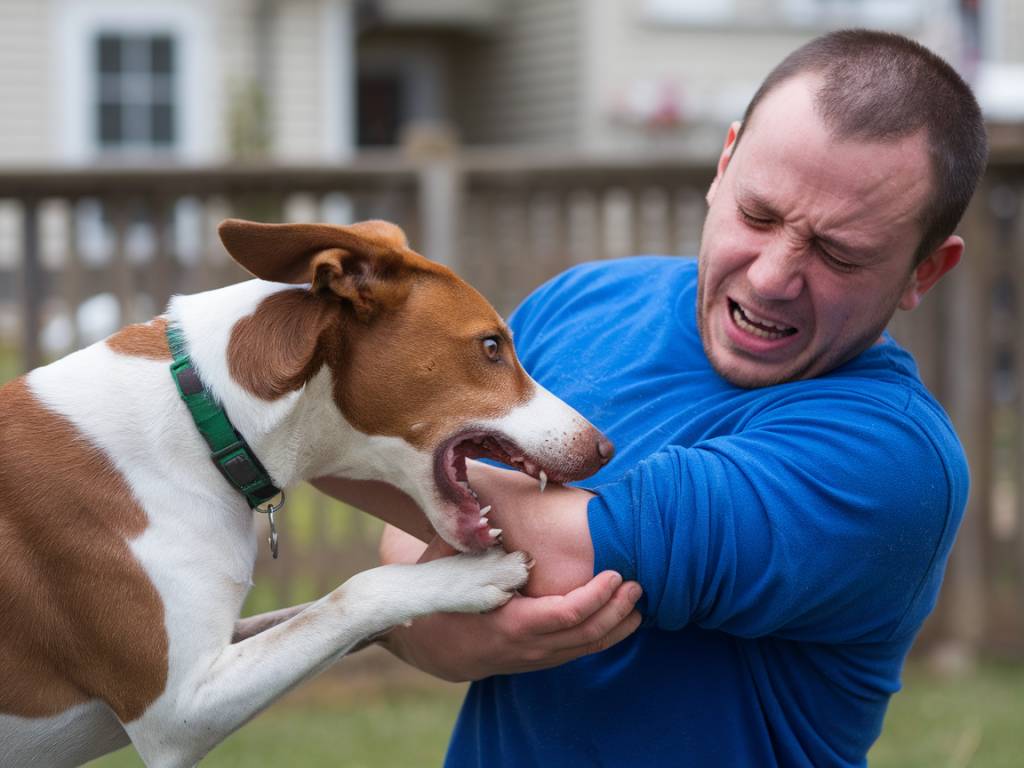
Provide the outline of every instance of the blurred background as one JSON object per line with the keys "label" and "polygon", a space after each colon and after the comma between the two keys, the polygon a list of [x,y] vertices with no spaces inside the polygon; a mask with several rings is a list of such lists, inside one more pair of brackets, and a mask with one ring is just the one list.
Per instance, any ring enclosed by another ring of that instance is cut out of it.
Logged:
{"label": "blurred background", "polygon": [[[388,218],[405,227],[414,248],[457,269],[506,313],[540,282],[578,261],[643,253],[696,254],[704,210],[703,198],[723,137],[769,69],[795,47],[826,30],[860,25],[900,32],[923,42],[952,62],[976,89],[989,124],[993,152],[987,174],[961,229],[968,242],[967,259],[911,316],[898,316],[891,331],[914,351],[926,381],[952,414],[972,465],[972,494],[940,603],[919,640],[872,765],[1024,765],[1024,413],[1022,398],[1024,277],[1024,0],[231,0],[0,0],[0,382],[162,311],[170,294],[210,289],[243,278],[216,240],[215,225],[229,214],[269,221]],[[463,688],[430,681],[371,648],[276,706],[212,754],[206,764],[438,765]],[[249,613],[311,599],[376,561],[377,522],[302,489],[282,515],[282,558],[259,562]],[[139,765],[128,749],[98,765]]]}

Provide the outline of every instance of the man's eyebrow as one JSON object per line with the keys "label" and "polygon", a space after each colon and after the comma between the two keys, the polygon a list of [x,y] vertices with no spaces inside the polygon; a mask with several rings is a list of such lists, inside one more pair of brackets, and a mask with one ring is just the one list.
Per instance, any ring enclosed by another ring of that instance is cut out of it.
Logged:
{"label": "man's eyebrow", "polygon": [[[740,188],[737,192],[736,198],[741,206],[754,208],[758,212],[772,217],[779,218],[779,213],[768,199],[753,190]],[[871,249],[856,246],[830,236],[814,232],[813,238],[831,250],[838,252],[846,256],[864,257]]]}

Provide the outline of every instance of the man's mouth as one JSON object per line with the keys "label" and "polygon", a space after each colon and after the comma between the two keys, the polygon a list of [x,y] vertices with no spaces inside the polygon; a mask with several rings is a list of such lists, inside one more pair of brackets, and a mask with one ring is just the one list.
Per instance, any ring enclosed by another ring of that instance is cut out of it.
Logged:
{"label": "man's mouth", "polygon": [[779,340],[793,335],[799,332],[797,328],[774,321],[757,314],[729,298],[729,309],[732,320],[740,330],[757,337],[768,340]]}

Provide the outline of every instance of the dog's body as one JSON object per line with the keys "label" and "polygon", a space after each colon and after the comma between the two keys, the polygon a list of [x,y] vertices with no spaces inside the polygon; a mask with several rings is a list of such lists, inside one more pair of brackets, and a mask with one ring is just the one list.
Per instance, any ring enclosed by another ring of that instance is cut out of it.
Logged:
{"label": "dog's body", "polygon": [[[361,641],[430,611],[487,611],[505,602],[526,579],[526,556],[489,547],[495,537],[465,481],[464,459],[487,454],[560,481],[590,474],[610,456],[611,446],[577,414],[535,385],[518,365],[502,323],[479,295],[448,272],[408,250],[398,229],[377,222],[347,227],[228,223],[221,234],[233,255],[261,279],[172,301],[168,314],[28,374],[0,390],[0,616],[0,741],[2,766],[75,766],[131,741],[151,766],[191,766],[222,739],[290,688],[333,662]],[[218,472],[170,376],[166,325],[179,328],[201,380],[220,402],[279,487],[323,476],[386,480],[415,498],[440,534],[464,554],[416,566],[386,566],[359,574],[288,621],[232,645],[232,632],[249,585],[258,545],[254,512]]]}

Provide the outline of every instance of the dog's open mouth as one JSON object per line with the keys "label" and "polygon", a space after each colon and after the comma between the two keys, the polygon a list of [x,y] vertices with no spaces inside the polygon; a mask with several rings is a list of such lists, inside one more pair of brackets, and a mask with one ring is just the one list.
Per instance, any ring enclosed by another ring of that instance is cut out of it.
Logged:
{"label": "dog's open mouth", "polygon": [[502,435],[487,431],[467,431],[447,440],[437,451],[434,465],[436,485],[443,500],[457,508],[457,518],[454,532],[460,543],[471,549],[481,549],[493,545],[502,531],[491,526],[487,517],[490,507],[481,507],[476,493],[468,482],[467,459],[489,458],[539,479],[541,491],[550,479],[557,482],[569,479],[560,477],[558,471],[543,467],[536,459],[531,457],[513,441]]}

